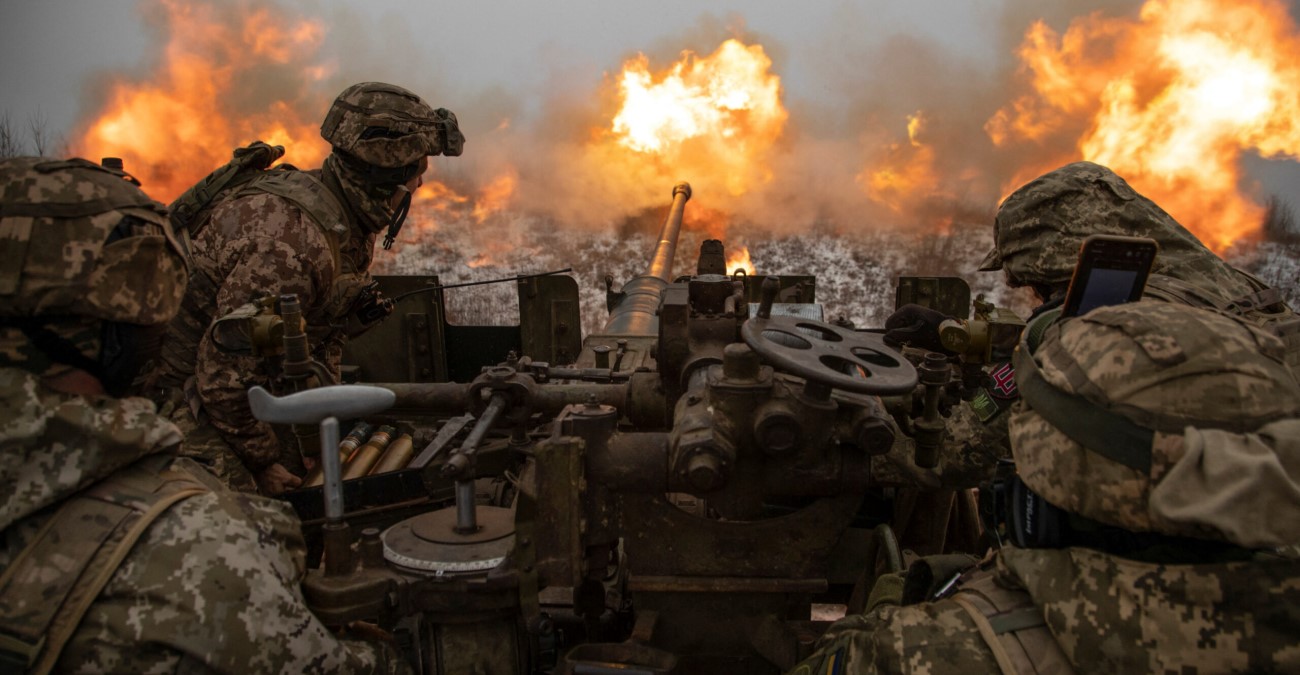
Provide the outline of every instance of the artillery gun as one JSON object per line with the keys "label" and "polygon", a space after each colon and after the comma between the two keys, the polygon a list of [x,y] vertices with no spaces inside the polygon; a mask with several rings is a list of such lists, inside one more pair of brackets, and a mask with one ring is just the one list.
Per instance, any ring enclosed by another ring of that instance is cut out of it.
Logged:
{"label": "artillery gun", "polygon": [[[382,331],[353,346],[348,362],[366,390],[325,387],[274,398],[261,391],[250,394],[256,415],[275,423],[321,423],[323,484],[288,495],[301,517],[317,563],[302,585],[309,605],[330,626],[368,620],[394,632],[411,662],[424,673],[781,673],[806,655],[827,621],[813,617],[814,603],[855,604],[848,594],[902,564],[893,535],[895,486],[883,485],[872,464],[896,447],[898,413],[919,395],[917,368],[877,334],[825,323],[811,297],[811,280],[724,274],[721,242],[705,242],[693,275],[670,278],[689,187],[679,184],[647,271],[615,291],[606,279],[610,316],[601,332],[580,339],[575,285],[568,276],[520,279],[521,326],[476,336],[479,343],[501,350],[460,382],[468,358],[442,318],[439,293],[425,294],[421,311],[398,312]],[[359,419],[375,428],[386,423],[412,436],[421,449],[401,470],[342,481],[339,422]],[[950,522],[947,506],[921,529],[963,529],[973,543],[976,522]],[[957,378],[945,371],[929,380],[945,385]]]}

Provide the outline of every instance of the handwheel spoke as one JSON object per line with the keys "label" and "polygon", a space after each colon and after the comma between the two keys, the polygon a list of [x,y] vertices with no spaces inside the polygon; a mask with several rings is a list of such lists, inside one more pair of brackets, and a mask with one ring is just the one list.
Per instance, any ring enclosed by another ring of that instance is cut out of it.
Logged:
{"label": "handwheel spoke", "polygon": [[[886,345],[880,335],[859,332],[802,318],[779,316],[757,316],[749,319],[742,327],[742,335],[748,345],[777,369],[805,378],[813,391],[820,393],[827,388],[873,394],[902,394],[915,387],[918,377],[912,364]],[[854,375],[854,369],[866,377]]]}

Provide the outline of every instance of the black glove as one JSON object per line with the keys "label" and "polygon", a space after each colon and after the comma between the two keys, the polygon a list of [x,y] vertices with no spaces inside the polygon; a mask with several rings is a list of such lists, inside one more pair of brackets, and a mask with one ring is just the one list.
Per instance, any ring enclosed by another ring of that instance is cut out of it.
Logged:
{"label": "black glove", "polygon": [[908,346],[920,347],[928,350],[949,353],[941,344],[939,334],[939,326],[942,322],[953,318],[938,311],[915,304],[907,304],[897,310],[886,320],[884,337],[887,343],[895,347]]}
{"label": "black glove", "polygon": [[392,299],[386,298],[378,288],[378,281],[372,281],[361,290],[353,304],[352,312],[361,325],[366,328],[392,314],[394,310],[394,303]]}

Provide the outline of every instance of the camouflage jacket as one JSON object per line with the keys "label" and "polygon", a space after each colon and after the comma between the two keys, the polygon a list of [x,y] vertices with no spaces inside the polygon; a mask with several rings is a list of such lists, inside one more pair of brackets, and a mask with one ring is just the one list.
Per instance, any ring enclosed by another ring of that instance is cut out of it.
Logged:
{"label": "camouflage jacket", "polygon": [[[195,270],[182,309],[169,327],[161,359],[161,372],[154,375],[156,385],[177,388],[193,374],[193,390],[207,423],[213,427],[252,473],[279,461],[280,445],[271,426],[254,418],[247,402],[247,391],[252,385],[270,386],[270,377],[257,357],[221,350],[207,331],[212,322],[255,299],[270,294],[296,294],[302,306],[315,358],[337,374],[344,336],[338,326],[360,287],[370,280],[367,272],[373,257],[375,234],[348,223],[317,223],[295,201],[260,189],[257,180],[215,207],[210,220],[193,241]],[[289,181],[290,188],[326,193],[320,172],[270,171],[277,178]],[[339,217],[348,218],[351,211],[332,195],[324,194],[319,198],[332,202]]]}
{"label": "camouflage jacket", "polygon": [[[913,464],[914,440],[902,435],[888,454],[872,457],[872,469],[878,483],[927,487],[966,488],[975,487],[992,478],[999,459],[1011,459],[1007,411],[1020,399],[1013,364],[997,363],[988,366],[986,384],[971,402],[963,401],[954,406],[945,420],[945,427],[938,455],[938,465],[932,470],[918,468]],[[1201,304],[1164,291],[1164,282],[1178,279],[1153,274],[1142,299],[1198,306]],[[1052,305],[1045,305],[1034,313],[1038,320],[1030,318],[1030,325],[1037,325],[1040,331],[1059,317],[1059,312],[1051,312]],[[1290,337],[1286,359],[1298,358],[1296,345],[1300,343],[1300,333]],[[1234,270],[1220,261],[1223,270]]]}
{"label": "camouflage jacket", "polygon": [[966,673],[999,672],[998,661],[970,611],[962,605],[975,586],[992,583],[1024,596],[1024,607],[1038,624],[1007,632],[1045,627],[1057,646],[1033,663],[1042,667],[1058,656],[1079,673],[1162,673],[1298,672],[1300,661],[1300,562],[1276,557],[1245,562],[1188,564],[1163,564],[1139,562],[1085,548],[1021,549],[1006,547],[997,556],[995,568],[974,572],[952,597],[904,607],[885,606],[868,615],[850,616],[832,625],[818,644],[818,652],[789,672],[800,675],[830,672],[863,673]]}
{"label": "camouflage jacket", "polygon": [[872,457],[873,477],[880,483],[934,488],[938,487],[962,489],[976,487],[992,478],[999,459],[1010,459],[1009,440],[1006,415],[998,414],[990,419],[984,419],[968,404],[963,402],[954,406],[945,421],[945,428],[939,449],[938,464],[934,469],[922,469],[914,465],[915,441],[908,436],[900,436],[888,454]]}
{"label": "camouflage jacket", "polygon": [[[403,672],[407,667],[386,645],[339,640],[307,609],[299,587],[305,565],[305,547],[297,521],[285,504],[264,498],[224,491],[190,461],[177,459],[168,470],[185,472],[187,464],[211,490],[180,501],[157,518],[113,573],[64,648],[55,669],[60,672],[216,672],[233,674],[303,672]],[[42,387],[36,377],[19,369],[0,369],[0,408],[15,413],[0,422],[0,526],[5,534],[0,551],[0,570],[7,571],[61,504],[89,487],[110,483],[125,470],[155,463],[181,440],[175,427],[155,414],[153,405],[145,399],[91,398],[61,394]],[[44,566],[44,574],[57,575],[69,561],[59,558]],[[22,599],[4,596],[0,603],[11,604]]]}

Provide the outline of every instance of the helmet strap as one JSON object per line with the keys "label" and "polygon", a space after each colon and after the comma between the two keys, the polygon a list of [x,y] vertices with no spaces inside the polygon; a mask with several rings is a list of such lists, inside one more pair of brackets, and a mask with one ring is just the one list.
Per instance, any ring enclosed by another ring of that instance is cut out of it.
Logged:
{"label": "helmet strap", "polygon": [[395,188],[399,191],[403,193],[402,199],[395,211],[388,227],[383,243],[383,249],[390,250],[409,212],[410,205],[412,200],[412,194],[405,184],[400,184]]}

